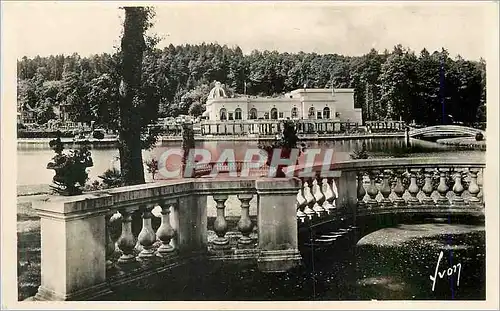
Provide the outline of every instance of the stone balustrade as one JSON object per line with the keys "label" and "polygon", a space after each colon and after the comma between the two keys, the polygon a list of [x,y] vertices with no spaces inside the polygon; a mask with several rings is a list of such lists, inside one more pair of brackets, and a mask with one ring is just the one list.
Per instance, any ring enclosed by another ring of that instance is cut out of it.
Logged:
{"label": "stone balustrade", "polygon": [[238,173],[235,175],[241,175],[242,172],[249,172],[243,177],[250,176],[261,177],[268,176],[269,172],[269,166],[266,164],[262,165],[259,163],[254,162],[238,161],[227,163],[214,162],[206,163],[197,163],[194,168],[192,177],[198,177],[209,176],[212,172],[217,173]]}
{"label": "stone balustrade", "polygon": [[358,160],[336,163],[327,168],[321,173],[323,166],[317,166],[309,169],[312,173],[312,177],[300,177],[301,168],[297,168],[295,173],[303,182],[303,187],[297,192],[297,218],[300,224],[327,220],[333,217],[346,217],[374,213],[389,213],[425,211],[448,213],[484,213],[483,186],[483,180],[485,164],[483,159],[437,158],[398,158],[396,159],[380,159]]}
{"label": "stone balustrade", "polygon": [[[274,135],[278,134],[281,124],[284,120],[232,120],[228,121],[203,121],[200,125],[202,135]],[[297,135],[320,134],[348,133],[357,130],[359,125],[355,122],[321,119],[302,119],[298,120],[294,120],[297,124]]]}
{"label": "stone balustrade", "polygon": [[[37,202],[34,206],[41,218],[41,285],[35,299],[42,300],[80,300],[97,298],[110,293],[115,287],[137,281],[178,266],[202,259],[217,260],[248,260],[255,263],[260,270],[267,272],[282,272],[300,264],[299,241],[299,229],[323,223],[339,222],[338,232],[328,232],[312,242],[334,240],[344,232],[353,232],[357,216],[424,212],[445,215],[456,213],[484,215],[483,182],[485,164],[482,158],[442,158],[404,158],[356,160],[315,167],[295,167],[293,172],[296,177],[286,178],[241,177],[195,178],[182,179],[118,188],[70,197],[50,197],[47,201]],[[209,239],[208,200],[215,201],[213,225],[214,239]],[[228,202],[232,202],[232,214],[236,201],[237,224],[231,227],[228,215]],[[250,213],[250,203],[255,198],[257,215]]]}
{"label": "stone balustrade", "polygon": [[[246,178],[210,179],[201,178],[176,180],[118,188],[70,197],[53,197],[34,206],[41,218],[41,284],[35,299],[40,300],[82,300],[96,298],[110,293],[114,287],[133,282],[203,257],[212,260],[234,260],[247,259],[255,261],[259,269],[265,272],[285,271],[299,264],[301,259],[298,249],[295,201],[300,182],[297,178],[265,179]],[[236,196],[239,201],[240,217],[236,227],[237,231],[230,234],[226,215],[227,203],[229,196]],[[216,202],[216,216],[213,227],[216,237],[210,242],[208,238],[207,201],[210,197]],[[254,197],[258,197],[256,221],[252,220],[249,212],[250,202]],[[256,238],[252,233],[257,226]]]}
{"label": "stone balustrade", "polygon": [[365,121],[365,125],[369,131],[374,133],[377,132],[388,132],[393,131],[404,132],[407,126],[406,122],[402,121],[395,121],[391,120],[389,121]]}

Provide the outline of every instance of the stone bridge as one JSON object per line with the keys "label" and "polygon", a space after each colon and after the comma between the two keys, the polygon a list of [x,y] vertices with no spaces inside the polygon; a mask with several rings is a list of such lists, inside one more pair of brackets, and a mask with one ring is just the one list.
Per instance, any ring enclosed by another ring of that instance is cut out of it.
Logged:
{"label": "stone bridge", "polygon": [[415,128],[411,129],[408,133],[409,137],[420,138],[424,137],[431,138],[442,138],[451,137],[470,136],[474,136],[478,133],[482,133],[485,138],[486,132],[482,130],[463,126],[455,125],[437,125],[423,128]]}
{"label": "stone bridge", "polygon": [[53,197],[35,206],[41,218],[41,285],[34,300],[84,300],[99,299],[125,286],[134,286],[150,277],[180,266],[206,260],[214,264],[218,262],[250,264],[265,272],[282,272],[301,264],[311,254],[322,249],[339,251],[337,246],[349,239],[351,248],[359,238],[381,227],[392,225],[419,217],[450,217],[484,221],[483,180],[484,159],[430,158],[356,160],[334,164],[327,168],[313,167],[307,175],[299,167],[286,178],[268,178],[261,176],[176,179],[148,184],[117,188],[70,197]]}

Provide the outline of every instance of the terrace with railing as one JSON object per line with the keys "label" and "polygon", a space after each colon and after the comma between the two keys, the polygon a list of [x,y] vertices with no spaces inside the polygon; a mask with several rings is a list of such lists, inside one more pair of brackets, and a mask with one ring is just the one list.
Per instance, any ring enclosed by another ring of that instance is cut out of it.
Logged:
{"label": "terrace with railing", "polygon": [[[194,264],[199,260],[219,261],[250,264],[265,272],[284,272],[300,264],[306,250],[312,251],[320,247],[334,249],[337,242],[355,233],[360,237],[380,226],[379,217],[385,217],[395,223],[417,216],[428,217],[460,217],[484,221],[483,179],[484,159],[428,158],[358,160],[337,163],[327,167],[296,168],[290,178],[268,178],[264,172],[246,177],[219,176],[215,178],[185,178],[95,192],[73,197],[53,197],[35,207],[41,217],[41,257],[42,281],[35,299],[46,300],[83,300],[104,297],[121,287],[146,281],[149,277],[183,265]],[[232,216],[228,217],[227,210],[231,209]]]}

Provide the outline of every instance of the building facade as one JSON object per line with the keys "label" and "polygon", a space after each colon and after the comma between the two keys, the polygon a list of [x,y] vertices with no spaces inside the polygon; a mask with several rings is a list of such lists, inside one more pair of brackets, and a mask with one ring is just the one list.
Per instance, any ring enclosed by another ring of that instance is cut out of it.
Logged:
{"label": "building facade", "polygon": [[362,125],[362,114],[360,108],[354,108],[354,89],[309,89],[305,88],[295,90],[281,97],[274,98],[270,98],[250,96],[229,98],[226,94],[220,83],[217,81],[215,86],[210,92],[206,104],[206,112],[202,115],[210,121],[219,122],[223,121],[272,120],[300,119],[307,120],[327,120],[349,122],[353,122]]}

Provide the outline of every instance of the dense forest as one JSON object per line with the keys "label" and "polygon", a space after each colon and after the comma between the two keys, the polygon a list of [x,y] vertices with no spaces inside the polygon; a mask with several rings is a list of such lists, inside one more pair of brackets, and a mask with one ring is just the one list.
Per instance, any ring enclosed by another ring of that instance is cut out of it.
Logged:
{"label": "dense forest", "polygon": [[[391,51],[379,52],[373,49],[363,56],[352,57],[333,54],[299,53],[295,54],[272,51],[253,51],[246,56],[239,47],[229,47],[216,44],[170,46],[163,49],[149,48],[144,55],[141,94],[146,118],[153,120],[159,116],[173,116],[184,114],[200,115],[204,110],[204,102],[214,80],[222,82],[232,97],[241,94],[268,96],[277,96],[305,85],[310,88],[355,88],[355,106],[363,108],[363,120],[401,119],[427,125],[451,121],[469,123],[485,121],[486,72],[484,60],[470,61],[459,57],[451,58],[445,49],[431,53],[424,49],[418,54],[399,45]],[[116,127],[120,86],[120,54],[104,54],[82,57],[77,54],[18,59],[18,105],[36,111],[38,123],[44,123],[55,116],[51,107],[62,103],[71,108],[70,116],[74,121],[87,122],[94,120],[107,127]]]}

